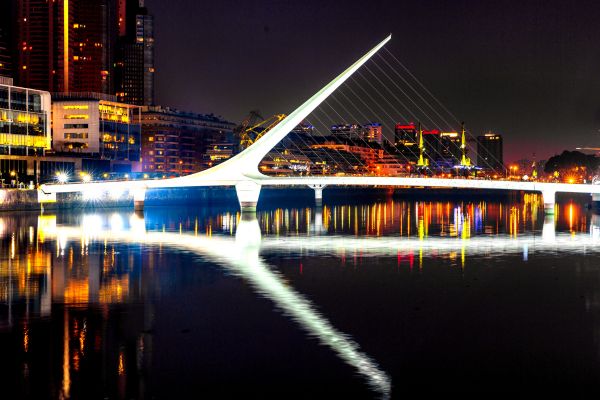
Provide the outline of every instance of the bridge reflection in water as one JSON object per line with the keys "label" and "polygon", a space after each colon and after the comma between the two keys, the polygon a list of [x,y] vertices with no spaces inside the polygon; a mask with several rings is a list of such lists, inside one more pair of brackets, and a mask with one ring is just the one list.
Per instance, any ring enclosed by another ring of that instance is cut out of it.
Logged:
{"label": "bridge reflection in water", "polygon": [[[56,318],[54,305],[63,303],[61,352],[62,366],[59,395],[69,398],[74,374],[109,339],[106,334],[106,321],[91,321],[81,316],[80,307],[87,304],[103,305],[128,304],[140,309],[134,321],[141,333],[132,340],[133,351],[124,345],[104,359],[105,368],[116,370],[114,385],[118,393],[129,393],[126,376],[134,373],[138,382],[137,394],[144,392],[144,374],[138,373],[151,363],[153,315],[151,299],[160,296],[160,284],[154,281],[151,271],[160,256],[160,248],[169,247],[192,252],[245,280],[261,296],[268,299],[311,337],[315,338],[361,375],[372,389],[384,398],[389,397],[392,385],[389,375],[347,335],[335,328],[310,300],[286,283],[284,277],[270,266],[260,254],[266,253],[307,254],[332,254],[341,257],[396,256],[399,262],[421,269],[429,256],[448,259],[463,269],[470,256],[492,256],[500,253],[519,254],[525,259],[537,252],[578,251],[599,252],[600,236],[600,217],[588,214],[578,203],[562,204],[555,216],[544,216],[539,195],[525,195],[523,202],[512,204],[485,202],[375,202],[371,204],[326,206],[315,208],[280,208],[248,215],[227,211],[190,216],[187,210],[147,213],[146,218],[132,213],[109,213],[49,215],[36,216],[29,214],[0,217],[1,257],[0,277],[1,327],[4,332],[16,332],[21,347],[12,351],[27,354],[32,347],[31,324],[42,316]],[[25,356],[23,360],[21,381],[26,385],[30,367]],[[147,253],[141,258],[141,248],[158,249]],[[126,252],[117,245],[130,245]]]}

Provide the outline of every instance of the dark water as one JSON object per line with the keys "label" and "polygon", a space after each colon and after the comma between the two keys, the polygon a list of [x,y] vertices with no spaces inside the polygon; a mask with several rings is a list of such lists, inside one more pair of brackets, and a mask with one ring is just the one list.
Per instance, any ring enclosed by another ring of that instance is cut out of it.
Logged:
{"label": "dark water", "polygon": [[589,213],[580,200],[564,200],[554,218],[544,218],[539,196],[529,195],[511,200],[404,201],[396,199],[327,203],[322,208],[264,204],[256,216],[241,216],[235,208],[150,208],[141,216],[127,210],[85,211],[48,215],[28,214],[0,214],[0,398],[152,399],[193,398],[397,398],[457,392],[470,397],[507,395],[533,397],[558,393],[586,397],[600,391],[600,218]]}

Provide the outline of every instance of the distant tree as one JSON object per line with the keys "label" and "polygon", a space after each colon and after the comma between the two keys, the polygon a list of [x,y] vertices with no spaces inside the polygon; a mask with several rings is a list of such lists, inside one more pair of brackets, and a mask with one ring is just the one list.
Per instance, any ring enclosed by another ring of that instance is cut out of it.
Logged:
{"label": "distant tree", "polygon": [[545,172],[550,174],[556,171],[563,172],[572,170],[576,168],[582,168],[593,174],[600,165],[600,158],[593,155],[589,155],[576,151],[563,151],[560,155],[556,155],[548,159],[545,165],[544,170]]}

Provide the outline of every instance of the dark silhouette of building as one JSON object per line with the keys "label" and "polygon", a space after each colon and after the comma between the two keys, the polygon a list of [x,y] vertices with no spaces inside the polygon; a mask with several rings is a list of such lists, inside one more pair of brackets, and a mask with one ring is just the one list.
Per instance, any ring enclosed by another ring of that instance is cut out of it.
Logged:
{"label": "dark silhouette of building", "polygon": [[0,76],[13,77],[14,71],[14,56],[13,23],[16,18],[15,12],[16,10],[14,6],[16,2],[13,0],[4,0],[0,13]]}
{"label": "dark silhouette of building", "polygon": [[120,3],[120,21],[124,21],[124,26],[120,25],[119,52],[119,59],[117,63],[117,77],[118,81],[116,94],[120,101],[131,104],[144,105],[154,105],[154,76],[155,72],[154,61],[154,22],[153,17],[143,5],[143,1],[135,0],[124,1]]}
{"label": "dark silhouette of building", "polygon": [[504,171],[503,156],[503,141],[501,135],[489,132],[484,135],[477,137],[477,165],[482,168],[490,169],[499,172]]}

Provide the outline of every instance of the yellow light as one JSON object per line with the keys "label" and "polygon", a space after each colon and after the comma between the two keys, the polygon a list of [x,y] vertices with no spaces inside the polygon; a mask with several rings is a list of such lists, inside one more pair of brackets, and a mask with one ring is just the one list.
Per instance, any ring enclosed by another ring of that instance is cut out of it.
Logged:
{"label": "yellow light", "polygon": [[65,114],[65,119],[89,119],[89,115],[83,114],[67,114],[66,116]]}
{"label": "yellow light", "polygon": [[90,106],[86,105],[66,105],[62,107],[65,110],[88,110]]}
{"label": "yellow light", "polygon": [[63,38],[63,49],[64,53],[63,57],[64,69],[64,91],[67,92],[69,91],[69,43],[69,0],[63,0],[63,27],[64,31]]}

